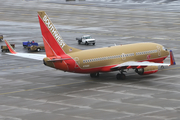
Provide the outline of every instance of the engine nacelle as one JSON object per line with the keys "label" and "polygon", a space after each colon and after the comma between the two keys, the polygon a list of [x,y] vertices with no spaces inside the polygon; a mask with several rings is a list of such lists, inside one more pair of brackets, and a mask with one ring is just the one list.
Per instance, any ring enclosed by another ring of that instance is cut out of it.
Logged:
{"label": "engine nacelle", "polygon": [[150,74],[155,73],[158,71],[158,66],[150,66],[143,68],[135,69],[135,72],[139,74],[140,75],[146,75]]}

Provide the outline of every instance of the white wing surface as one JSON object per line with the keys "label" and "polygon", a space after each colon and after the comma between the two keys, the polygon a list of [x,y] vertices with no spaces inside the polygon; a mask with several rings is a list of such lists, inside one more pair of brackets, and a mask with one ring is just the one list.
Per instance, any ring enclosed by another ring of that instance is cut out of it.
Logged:
{"label": "white wing surface", "polygon": [[125,62],[116,66],[111,68],[111,70],[114,70],[123,69],[121,68],[125,69],[134,68],[138,68],[150,66],[170,66],[170,64],[164,63],[157,63],[146,61],[141,62],[131,61],[127,61],[129,62]]}
{"label": "white wing surface", "polygon": [[6,54],[20,57],[32,59],[37,60],[43,60],[44,57],[45,59],[46,55],[40,54],[26,53],[17,53],[12,47],[6,39],[5,42],[8,48],[11,53],[6,53]]}
{"label": "white wing surface", "polygon": [[26,53],[18,53],[14,54],[10,53],[6,53],[6,54],[20,57],[32,59],[37,60],[44,60],[42,59],[46,57],[46,55],[44,54],[40,54]]}

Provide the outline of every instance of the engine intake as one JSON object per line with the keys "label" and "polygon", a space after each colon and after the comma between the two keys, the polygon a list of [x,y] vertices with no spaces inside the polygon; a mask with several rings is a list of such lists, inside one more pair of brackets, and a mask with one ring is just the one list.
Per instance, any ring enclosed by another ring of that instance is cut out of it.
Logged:
{"label": "engine intake", "polygon": [[148,67],[137,69],[136,67],[135,72],[138,73],[140,75],[146,75],[150,74],[155,73],[158,71],[158,66],[148,66]]}
{"label": "engine intake", "polygon": [[144,68],[137,69],[136,67],[135,72],[139,74],[139,75],[143,75],[144,73]]}

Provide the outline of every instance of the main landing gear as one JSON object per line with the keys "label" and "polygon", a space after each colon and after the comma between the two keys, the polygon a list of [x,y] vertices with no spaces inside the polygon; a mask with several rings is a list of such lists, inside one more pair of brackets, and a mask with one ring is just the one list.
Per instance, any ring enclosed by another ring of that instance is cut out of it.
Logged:
{"label": "main landing gear", "polygon": [[[126,79],[126,75],[123,73],[127,71],[121,70],[119,71],[121,72],[116,75],[117,80],[125,80]],[[98,78],[99,76],[99,72],[95,72],[97,73],[90,73],[90,77],[93,78]]]}
{"label": "main landing gear", "polygon": [[120,73],[117,74],[116,77],[117,80],[125,80],[126,78],[126,74],[125,76],[124,72],[127,72],[122,70],[121,69]]}
{"label": "main landing gear", "polygon": [[95,72],[97,73],[90,73],[90,77],[93,78],[98,78],[99,76],[99,72]]}

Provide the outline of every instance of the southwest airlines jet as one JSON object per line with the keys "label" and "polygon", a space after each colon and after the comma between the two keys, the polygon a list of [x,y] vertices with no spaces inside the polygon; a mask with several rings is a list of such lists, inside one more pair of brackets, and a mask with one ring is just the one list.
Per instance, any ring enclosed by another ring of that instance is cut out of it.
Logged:
{"label": "southwest airlines jet", "polygon": [[104,72],[119,71],[116,77],[118,79],[125,79],[126,77],[124,73],[126,69],[134,69],[137,74],[142,75],[151,74],[158,71],[158,66],[167,66],[175,64],[172,51],[170,55],[171,59],[171,64],[166,64],[162,62],[166,59],[169,54],[169,51],[159,44],[153,43],[139,43],[108,47],[92,49],[84,50],[77,49],[69,46],[65,43],[60,35],[47,15],[44,11],[38,11],[38,17],[39,21],[46,53],[46,55],[33,54],[27,53],[18,53],[15,51],[13,49],[7,41],[5,41],[11,53],[6,54],[12,55],[39,60],[43,60],[44,65],[57,69],[64,71],[78,73],[89,73],[91,77],[99,77],[99,72]]}

